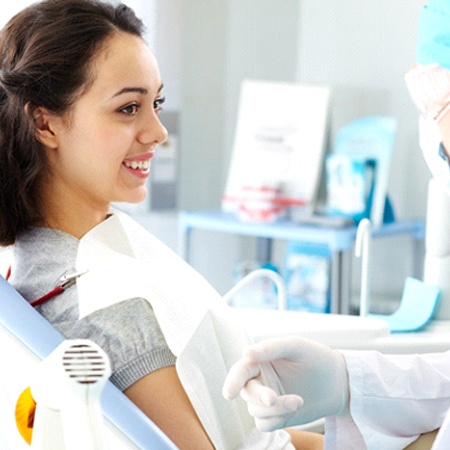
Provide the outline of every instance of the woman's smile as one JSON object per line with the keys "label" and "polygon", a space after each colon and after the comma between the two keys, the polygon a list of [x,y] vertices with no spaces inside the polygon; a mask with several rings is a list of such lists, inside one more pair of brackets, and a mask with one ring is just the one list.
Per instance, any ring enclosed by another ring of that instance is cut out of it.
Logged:
{"label": "woman's smile", "polygon": [[152,152],[128,158],[123,161],[122,166],[130,173],[134,176],[142,179],[146,179],[150,174],[151,159],[155,154]]}

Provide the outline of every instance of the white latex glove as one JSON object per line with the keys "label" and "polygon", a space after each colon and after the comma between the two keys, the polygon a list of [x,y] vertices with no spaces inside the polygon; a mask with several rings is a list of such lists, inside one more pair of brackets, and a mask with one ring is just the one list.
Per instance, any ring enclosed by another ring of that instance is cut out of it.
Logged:
{"label": "white latex glove", "polygon": [[349,393],[347,369],[344,357],[341,353],[326,346],[300,337],[287,337],[262,341],[247,348],[243,357],[232,366],[224,383],[223,394],[226,399],[234,399],[239,393],[247,403],[249,412],[256,419],[256,425],[260,430],[267,431],[308,423],[323,417],[348,413]]}

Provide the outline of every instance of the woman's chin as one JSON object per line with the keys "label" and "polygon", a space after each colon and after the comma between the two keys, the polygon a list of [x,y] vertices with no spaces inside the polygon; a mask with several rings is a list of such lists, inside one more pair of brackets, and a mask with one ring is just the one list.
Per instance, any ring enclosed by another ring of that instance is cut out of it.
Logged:
{"label": "woman's chin", "polygon": [[133,192],[132,194],[124,196],[121,196],[121,198],[115,201],[121,203],[138,204],[144,201],[147,197],[147,189],[143,189],[137,192]]}

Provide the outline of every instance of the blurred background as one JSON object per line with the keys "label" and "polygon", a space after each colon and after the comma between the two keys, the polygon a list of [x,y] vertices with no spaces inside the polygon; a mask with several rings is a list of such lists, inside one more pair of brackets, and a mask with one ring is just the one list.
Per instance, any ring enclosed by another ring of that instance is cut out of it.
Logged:
{"label": "blurred background", "polygon": [[[429,174],[418,147],[418,115],[405,87],[403,76],[413,63],[418,19],[423,0],[192,0],[125,0],[147,24],[147,39],[159,62],[167,100],[161,117],[169,129],[170,135],[166,153],[160,148],[161,162],[157,162],[148,202],[129,210],[156,235],[177,251],[179,244],[178,211],[219,208],[226,181],[234,140],[241,82],[245,79],[291,82],[330,86],[332,90],[330,126],[332,142],[337,130],[347,123],[364,116],[387,115],[398,120],[398,130],[390,173],[389,193],[398,219],[424,218]],[[256,243],[250,238],[203,231],[194,234],[191,249],[191,262],[222,294],[233,285],[233,270],[239,262],[253,259]],[[411,275],[412,265],[408,236],[376,240],[373,246],[371,270],[373,294],[381,301],[400,298],[405,276]],[[1,26],[16,12],[31,2],[24,0],[2,2],[0,9]],[[275,242],[274,262],[282,267],[285,256],[285,242]],[[358,296],[359,282],[359,261],[353,261],[353,290]],[[278,104],[268,104],[268,108],[278,109]]]}

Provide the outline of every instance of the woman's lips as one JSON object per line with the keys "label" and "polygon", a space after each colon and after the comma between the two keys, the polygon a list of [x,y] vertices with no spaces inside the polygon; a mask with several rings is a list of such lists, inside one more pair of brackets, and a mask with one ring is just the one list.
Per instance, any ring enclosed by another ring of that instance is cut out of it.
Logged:
{"label": "woman's lips", "polygon": [[140,178],[146,178],[149,176],[151,163],[151,159],[155,153],[146,153],[125,159],[122,164],[127,171],[136,176]]}

